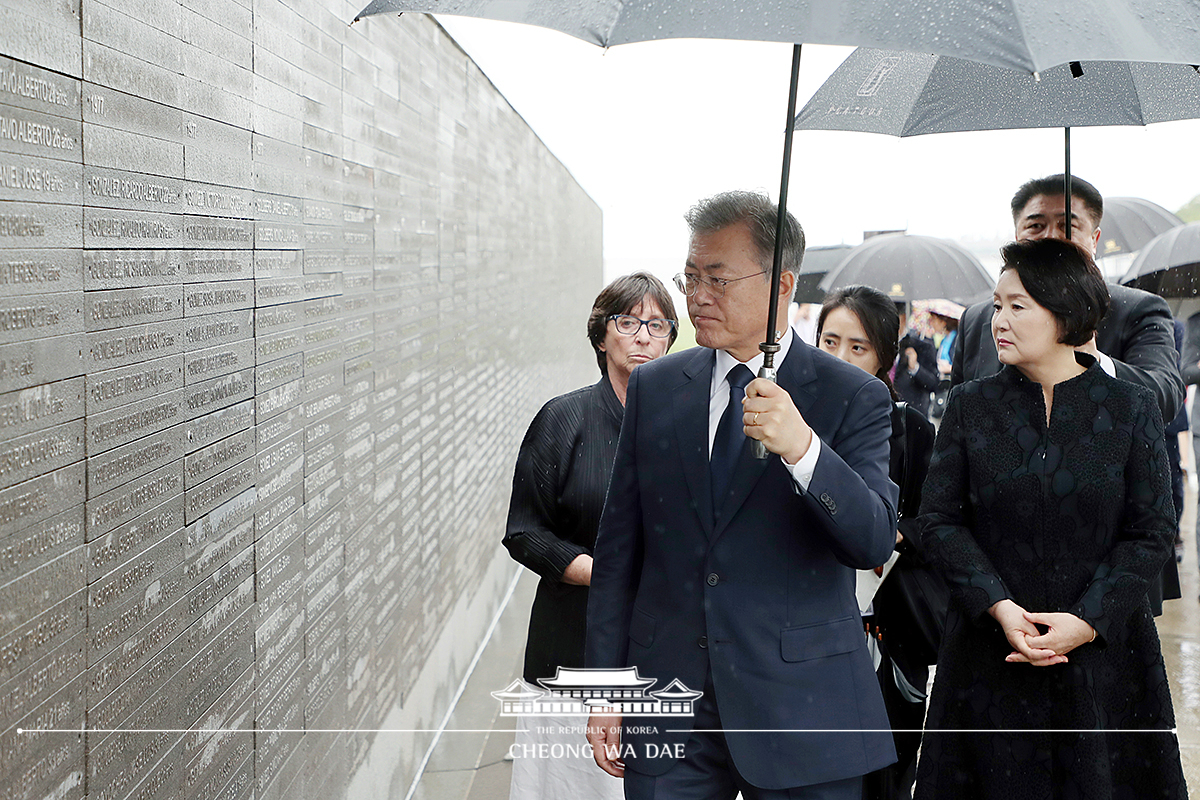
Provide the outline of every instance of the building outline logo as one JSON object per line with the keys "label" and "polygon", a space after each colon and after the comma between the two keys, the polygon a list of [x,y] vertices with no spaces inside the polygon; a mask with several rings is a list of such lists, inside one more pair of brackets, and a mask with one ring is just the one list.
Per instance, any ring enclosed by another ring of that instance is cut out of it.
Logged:
{"label": "building outline logo", "polygon": [[855,94],[860,97],[872,97],[876,95],[890,73],[899,66],[901,59],[897,56],[886,56],[881,58],[861,85]]}
{"label": "building outline logo", "polygon": [[555,677],[536,679],[541,689],[527,685],[517,678],[506,689],[489,693],[501,702],[501,716],[532,715],[575,715],[586,716],[601,709],[625,716],[693,716],[695,703],[704,693],[690,689],[676,678],[658,691],[648,691],[659,679],[640,677],[637,667],[614,669],[601,669],[557,667]]}

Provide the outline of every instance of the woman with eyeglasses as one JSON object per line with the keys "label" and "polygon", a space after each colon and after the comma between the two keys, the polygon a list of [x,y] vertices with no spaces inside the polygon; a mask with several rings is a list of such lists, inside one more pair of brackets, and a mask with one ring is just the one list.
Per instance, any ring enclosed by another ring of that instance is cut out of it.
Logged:
{"label": "woman with eyeglasses", "polygon": [[[523,673],[524,682],[538,690],[537,679],[554,678],[558,667],[582,668],[593,547],[614,461],[629,379],[636,366],[664,355],[676,338],[678,319],[670,296],[664,285],[649,273],[639,272],[614,280],[596,299],[587,322],[587,335],[594,349],[601,374],[599,382],[548,401],[533,419],[518,454],[504,544],[514,559],[541,576],[531,613]],[[585,716],[552,717],[520,717],[516,740],[510,797],[523,799],[572,797],[623,798],[622,782],[597,769],[591,757],[538,758],[527,756],[542,745],[566,744],[561,751],[576,752],[584,742]]]}

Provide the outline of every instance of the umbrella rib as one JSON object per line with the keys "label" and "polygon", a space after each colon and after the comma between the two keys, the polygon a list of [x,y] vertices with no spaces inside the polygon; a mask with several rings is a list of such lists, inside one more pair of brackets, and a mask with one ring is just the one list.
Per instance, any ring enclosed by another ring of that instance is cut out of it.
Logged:
{"label": "umbrella rib", "polygon": [[1139,124],[1144,127],[1148,124],[1145,117],[1145,105],[1143,91],[1137,72],[1134,68],[1132,62],[1128,62],[1121,65],[1128,71],[1130,82],[1133,88],[1135,96],[1137,100],[1136,107],[1136,116]]}
{"label": "umbrella rib", "polygon": [[[916,93],[915,97],[919,99],[923,94],[932,77],[934,70],[939,62],[939,58],[935,58],[931,60],[929,68],[920,83],[920,90]],[[918,133],[913,133],[913,117],[910,109],[905,118],[904,125],[899,135],[902,138],[912,135],[921,135]]]}

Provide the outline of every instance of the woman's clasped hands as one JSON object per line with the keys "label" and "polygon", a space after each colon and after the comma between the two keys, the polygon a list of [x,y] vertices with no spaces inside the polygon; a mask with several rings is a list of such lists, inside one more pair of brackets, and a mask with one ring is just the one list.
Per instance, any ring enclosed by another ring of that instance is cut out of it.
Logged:
{"label": "woman's clasped hands", "polygon": [[[1082,645],[1094,641],[1097,632],[1092,626],[1075,615],[1064,612],[1033,613],[1026,610],[1010,599],[1005,599],[993,605],[988,611],[1001,626],[1008,641],[1016,649],[1005,658],[1008,663],[1027,663],[1037,666],[1050,666],[1068,662],[1067,653]],[[1047,632],[1043,633],[1038,626],[1045,628]]]}

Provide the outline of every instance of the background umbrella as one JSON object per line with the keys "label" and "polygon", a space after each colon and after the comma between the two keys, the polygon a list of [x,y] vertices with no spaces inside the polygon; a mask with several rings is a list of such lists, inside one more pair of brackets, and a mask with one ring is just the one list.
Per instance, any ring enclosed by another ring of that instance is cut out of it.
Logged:
{"label": "background umbrella", "polygon": [[866,46],[937,53],[1031,73],[1068,61],[1085,59],[1200,63],[1200,7],[1192,0],[1074,0],[1060,13],[1047,12],[1044,0],[996,0],[986,3],[887,0],[789,0],[749,0],[733,3],[722,0],[532,0],[373,0],[356,18],[391,12],[416,12],[470,16],[531,24],[554,29],[603,47],[634,42],[675,38],[712,38]]}
{"label": "background umbrella", "polygon": [[852,248],[852,245],[840,244],[839,245],[810,247],[806,248],[796,286],[794,301],[798,303],[822,303],[826,293],[818,287],[829,271],[836,267]]}
{"label": "background umbrella", "polygon": [[1098,246],[1098,257],[1135,253],[1157,236],[1185,223],[1178,216],[1157,204],[1145,199],[1133,197],[1105,197],[1101,240]]}
{"label": "background umbrella", "polygon": [[1052,127],[1064,127],[1067,211],[1070,215],[1070,127],[1113,125],[1139,125],[1200,117],[1200,70],[1180,64],[1103,61],[1063,64],[1032,76],[983,64],[933,55],[859,48],[827,79],[796,117],[795,128],[873,132],[903,137],[957,131]]}
{"label": "background umbrella", "polygon": [[848,285],[864,284],[884,292],[897,301],[908,301],[947,298],[961,304],[969,304],[992,292],[995,283],[993,278],[969,251],[952,241],[925,236],[890,234],[875,237],[852,249],[835,269],[819,285],[826,292]]}
{"label": "background umbrella", "polygon": [[912,302],[912,312],[909,326],[928,338],[933,338],[939,331],[934,325],[932,319],[934,315],[946,317],[955,320],[959,320],[966,307],[942,297],[929,300],[918,300]]}
{"label": "background umbrella", "polygon": [[1158,236],[1141,248],[1129,271],[1121,280],[1123,284],[1169,298],[1200,297],[1200,222],[1193,222],[1172,229]]}

